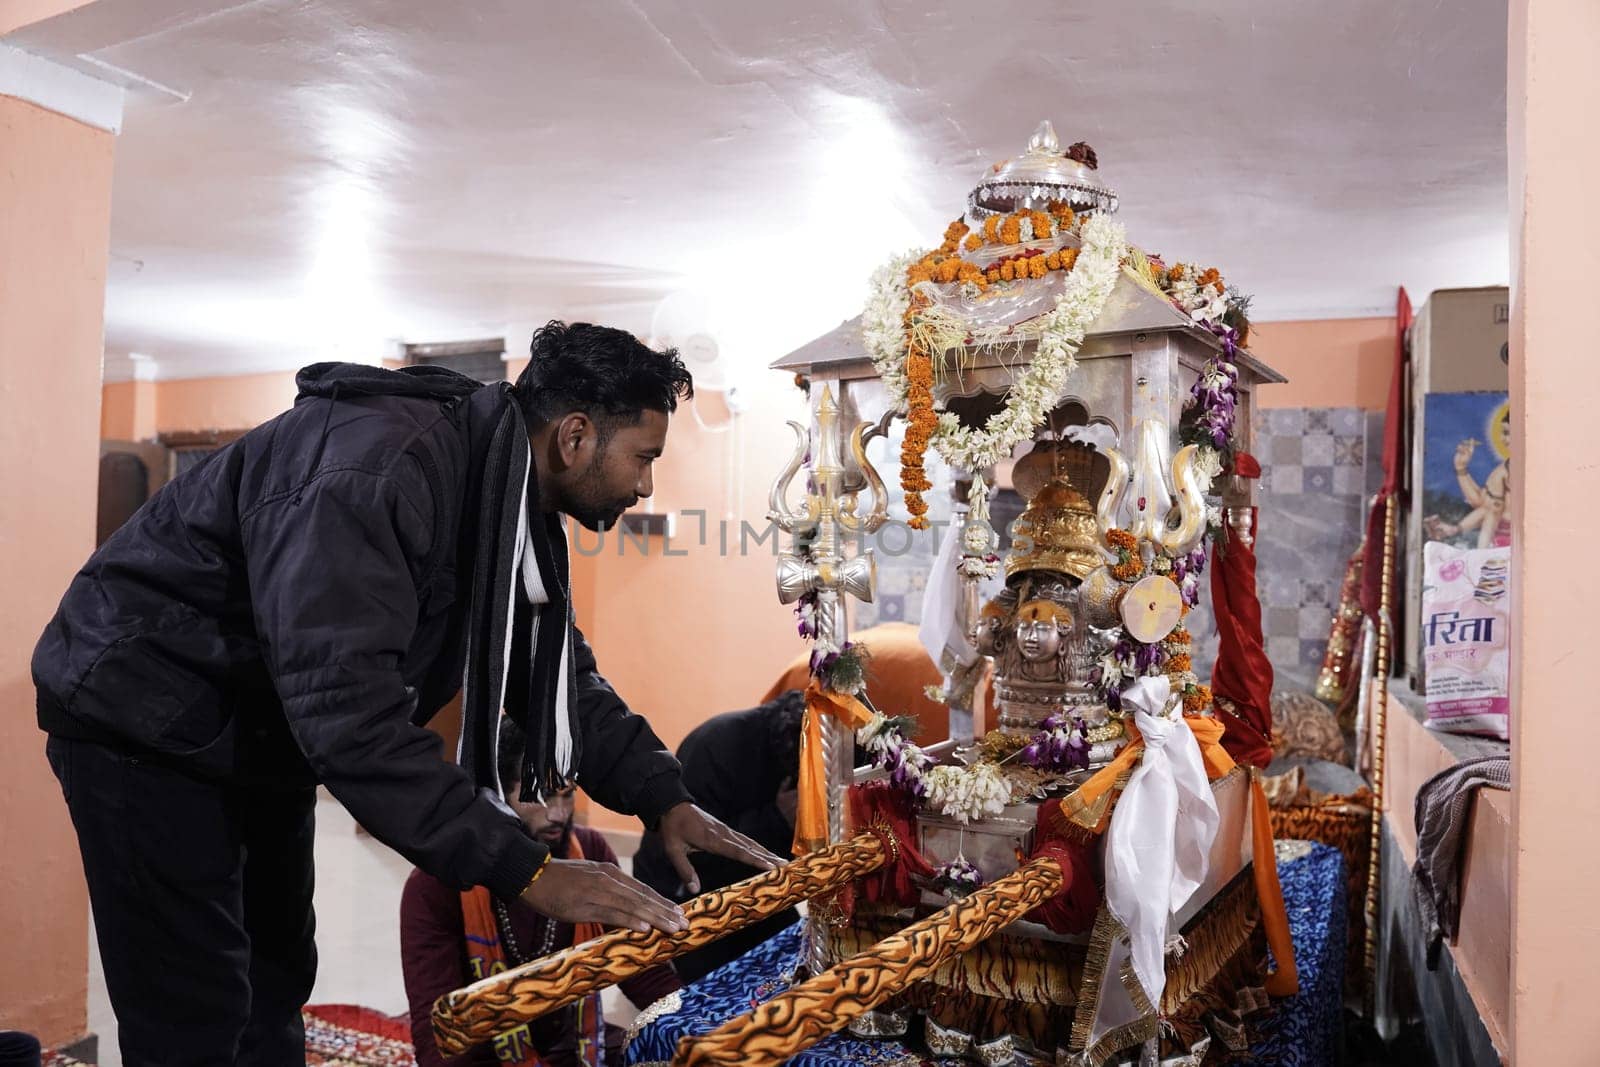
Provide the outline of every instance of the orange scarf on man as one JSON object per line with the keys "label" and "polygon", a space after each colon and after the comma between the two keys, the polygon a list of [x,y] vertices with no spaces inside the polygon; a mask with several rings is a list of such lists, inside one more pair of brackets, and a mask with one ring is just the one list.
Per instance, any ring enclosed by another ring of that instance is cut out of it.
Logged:
{"label": "orange scarf on man", "polygon": [[[480,886],[462,892],[461,898],[470,973],[473,981],[506,971],[510,966],[490,891]],[[604,1029],[600,994],[596,993],[578,1002],[576,1020],[579,1060],[590,1067],[600,1067],[604,1057]],[[542,1061],[535,1051],[529,1026],[525,1023],[495,1037],[493,1047],[497,1061],[519,1067],[542,1067]],[[597,923],[580,923],[575,926],[574,945],[600,936],[604,929]],[[568,841],[567,859],[586,859],[576,834],[571,834]]]}

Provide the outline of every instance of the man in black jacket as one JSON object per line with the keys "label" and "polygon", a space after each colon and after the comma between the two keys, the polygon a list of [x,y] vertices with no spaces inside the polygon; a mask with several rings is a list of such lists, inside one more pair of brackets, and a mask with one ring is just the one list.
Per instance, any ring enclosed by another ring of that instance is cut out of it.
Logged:
{"label": "man in black jacket", "polygon": [[[635,815],[658,832],[687,884],[697,883],[688,854],[697,848],[769,868],[777,857],[694,806],[675,760],[597,673],[593,654],[572,622],[563,520],[568,514],[590,529],[605,527],[652,488],[651,464],[662,452],[670,413],[693,386],[675,352],[654,352],[623,331],[555,321],[534,334],[530,364],[515,386],[483,386],[445,370],[322,364],[301,371],[296,405],[166,486],[93,555],[69,587],[33,658],[39,720],[77,832],[126,1064],[303,1063],[300,1009],[313,986],[312,845],[314,786],[320,782],[374,835],[450,886],[485,886],[559,920],[678,931],[684,918],[671,903],[607,865],[552,858],[499,799],[495,744],[501,708],[527,728],[522,796],[533,800],[575,781],[606,807]],[[464,696],[459,767],[446,764],[426,723],[460,689]]]}

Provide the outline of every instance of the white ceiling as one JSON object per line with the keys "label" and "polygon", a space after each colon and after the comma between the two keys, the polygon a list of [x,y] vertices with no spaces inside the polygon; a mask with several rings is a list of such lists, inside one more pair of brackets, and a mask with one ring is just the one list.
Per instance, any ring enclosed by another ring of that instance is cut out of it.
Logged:
{"label": "white ceiling", "polygon": [[700,294],[726,352],[756,368],[858,311],[872,266],[896,250],[934,243],[984,165],[1020,150],[1039,118],[1095,146],[1135,243],[1217,267],[1256,298],[1258,319],[1388,314],[1398,283],[1419,299],[1434,287],[1504,283],[1508,275],[1504,0],[1361,0],[1316,4],[1270,0],[914,3],[901,0],[585,0],[581,3],[411,0],[101,0],[8,37],[6,43],[133,84],[117,152],[107,327],[108,361],[133,351],[153,357],[163,376],[245,372],[334,356],[376,358],[394,343],[516,334],[551,316],[590,317],[648,333],[655,303],[680,289]]}

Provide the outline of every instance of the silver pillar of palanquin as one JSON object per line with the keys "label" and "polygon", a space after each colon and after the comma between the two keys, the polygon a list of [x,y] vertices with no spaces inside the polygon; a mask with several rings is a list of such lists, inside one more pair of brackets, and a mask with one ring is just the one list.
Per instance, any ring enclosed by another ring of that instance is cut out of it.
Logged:
{"label": "silver pillar of palanquin", "polygon": [[[816,594],[815,638],[818,648],[841,649],[849,638],[844,593],[871,602],[875,577],[870,552],[863,549],[853,558],[845,558],[844,532],[873,533],[886,518],[886,494],[864,451],[866,440],[883,434],[887,424],[858,426],[850,433],[850,450],[857,469],[846,472],[835,381],[818,381],[812,385],[818,396],[814,425],[808,429],[792,423],[800,442],[795,457],[773,486],[770,517],[783,529],[796,536],[795,550],[780,559],[778,569],[780,597],[786,604],[807,593]],[[843,840],[845,792],[853,779],[853,731],[830,715],[820,723],[829,843]],[[826,940],[817,924],[825,919],[814,901],[807,939],[807,963],[815,973],[829,966]],[[804,512],[796,513],[786,501],[788,487],[808,454],[810,480]],[[856,515],[858,489],[868,488],[874,496],[874,509],[866,516]]]}
{"label": "silver pillar of palanquin", "polygon": [[[817,504],[817,527],[813,553],[819,572],[818,609],[818,645],[842,649],[848,639],[848,622],[845,601],[838,586],[844,560],[840,523],[840,501],[844,494],[844,473],[835,391],[840,385],[831,381],[823,383],[817,404],[815,448],[812,472]],[[827,783],[829,843],[842,841],[844,833],[843,816],[844,794],[853,776],[853,738],[849,729],[830,715],[822,725],[825,774]]]}

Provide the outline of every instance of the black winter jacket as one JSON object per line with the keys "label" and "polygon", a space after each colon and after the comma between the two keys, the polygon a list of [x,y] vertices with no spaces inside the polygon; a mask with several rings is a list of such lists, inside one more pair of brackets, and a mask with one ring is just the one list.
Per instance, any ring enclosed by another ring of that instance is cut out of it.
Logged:
{"label": "black winter jacket", "polygon": [[[453,886],[484,885],[505,898],[517,895],[548,852],[460,769],[442,760],[438,737],[422,727],[460,688],[465,654],[465,609],[482,487],[481,462],[489,433],[510,398],[508,385],[482,387],[452,372],[414,368],[402,373],[324,363],[301,371],[297,404],[164,487],[96,552],[74,578],[32,658],[40,726],[53,734],[103,743],[217,780],[258,787],[324,783],[364,827],[428,873]],[[577,634],[575,654],[581,753],[577,779],[600,804],[654,823],[667,808],[688,798],[676,760],[596,671],[592,650]]]}

